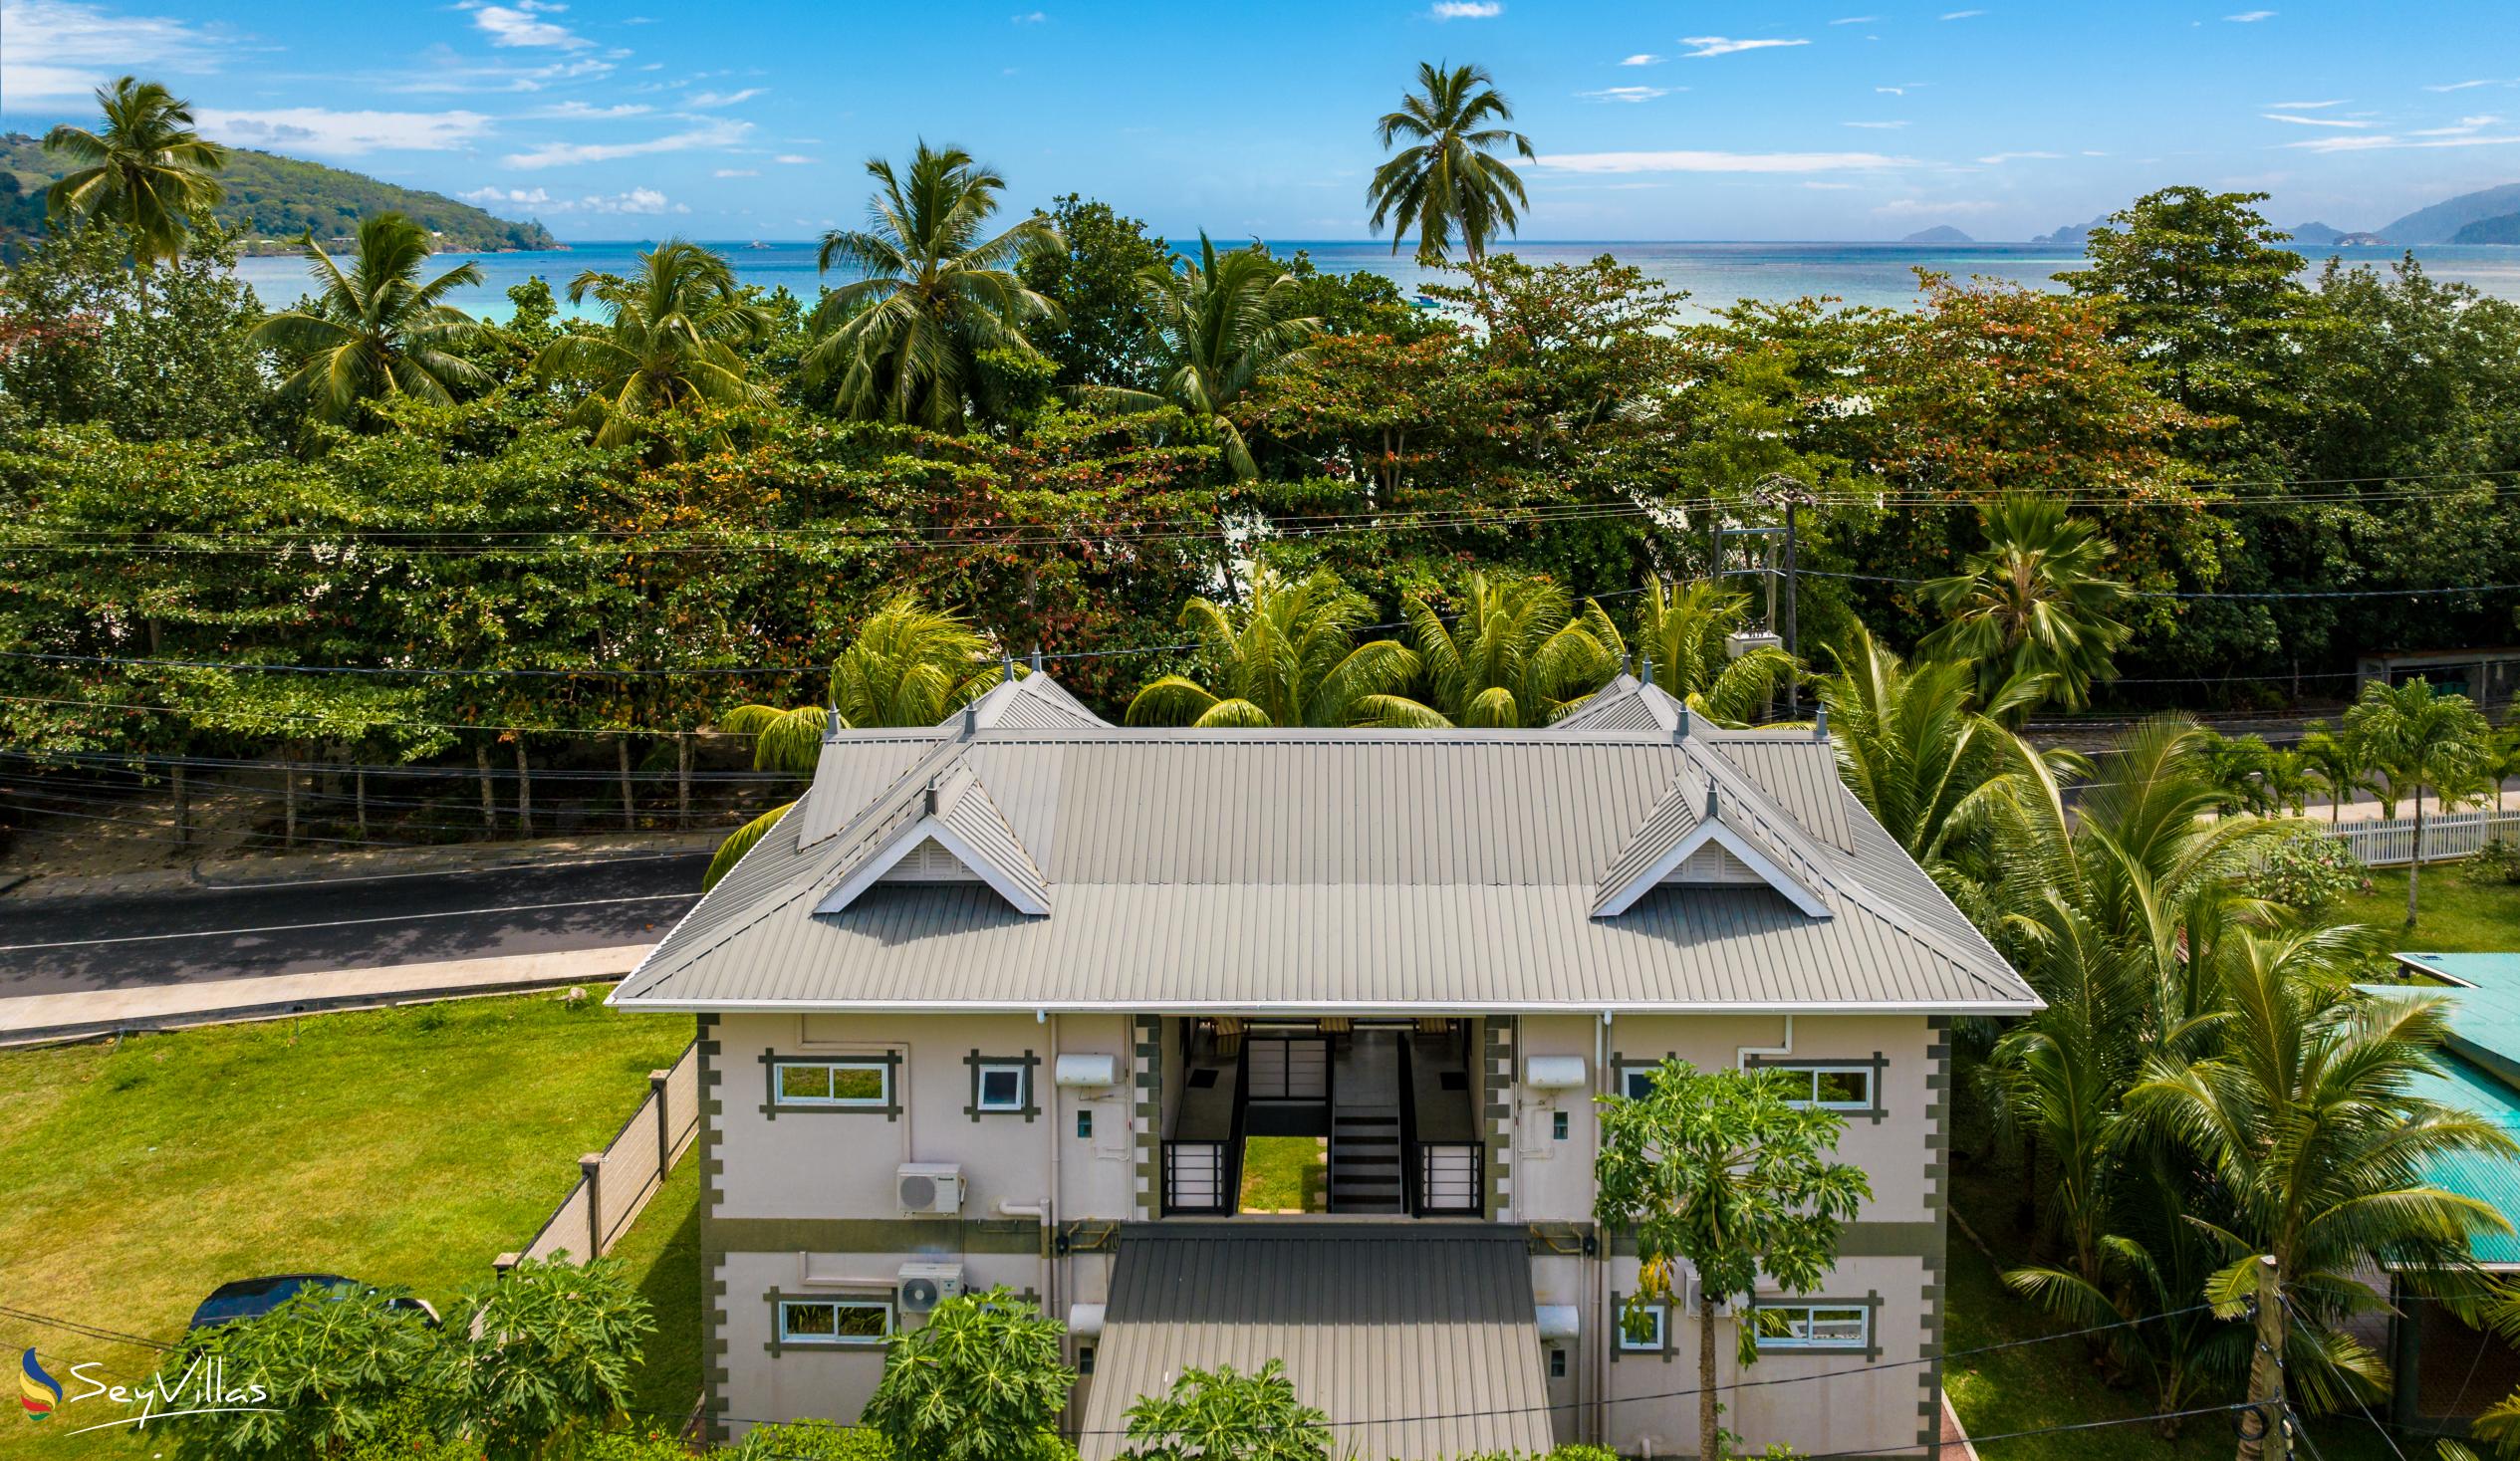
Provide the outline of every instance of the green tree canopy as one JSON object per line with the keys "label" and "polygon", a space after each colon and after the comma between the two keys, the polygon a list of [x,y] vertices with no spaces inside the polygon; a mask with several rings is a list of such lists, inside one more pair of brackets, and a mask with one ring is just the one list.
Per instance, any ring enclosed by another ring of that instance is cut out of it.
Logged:
{"label": "green tree canopy", "polygon": [[942,1300],[917,1329],[896,1330],[886,1340],[883,1375],[865,1410],[862,1422],[885,1435],[897,1461],[1057,1461],[1069,1453],[1056,1428],[1077,1376],[1061,1359],[1062,1327],[1002,1285],[981,1294],[965,1294]]}
{"label": "green tree canopy", "polygon": [[1365,717],[1369,698],[1401,690],[1417,675],[1417,656],[1395,640],[1373,639],[1359,645],[1354,635],[1371,618],[1372,605],[1325,570],[1294,582],[1263,566],[1252,573],[1239,611],[1200,597],[1184,604],[1179,622],[1196,633],[1198,678],[1168,673],[1144,685],[1131,701],[1126,715],[1130,724],[1184,724],[1202,728],[1226,726],[1349,726]]}
{"label": "green tree canopy", "polygon": [[769,328],[770,315],[737,286],[724,260],[697,244],[675,238],[639,255],[641,270],[634,279],[588,269],[571,282],[569,297],[573,307],[593,296],[606,316],[602,331],[565,333],[540,351],[534,366],[545,379],[566,378],[590,387],[570,416],[573,423],[593,429],[598,445],[617,446],[634,438],[660,414],[700,402],[734,405],[759,404],[767,398],[737,347],[758,341]]}
{"label": "green tree canopy", "polygon": [[1947,616],[1947,622],[1924,639],[1919,648],[1932,655],[1976,661],[1983,700],[2006,715],[2026,714],[2030,703],[2004,688],[2012,682],[2036,682],[2047,700],[2069,710],[2088,705],[2092,684],[2115,676],[2113,653],[2132,632],[2116,615],[2128,599],[2127,586],[2103,573],[2112,547],[2093,524],[2071,518],[2062,503],[2045,496],[2010,494],[1981,510],[1985,546],[1965,559],[1962,572],[1925,584],[1920,595]]}
{"label": "green tree canopy", "polygon": [[1457,599],[1458,611],[1448,620],[1430,600],[1412,594],[1403,603],[1428,696],[1424,702],[1395,694],[1369,695],[1359,708],[1376,724],[1425,727],[1452,725],[1502,727],[1544,726],[1605,685],[1618,670],[1617,632],[1599,607],[1589,605],[1581,617],[1572,616],[1567,593],[1548,580],[1499,578],[1473,573]]}
{"label": "green tree canopy", "polygon": [[816,340],[802,360],[809,380],[836,380],[838,406],[851,416],[916,423],[947,434],[965,430],[973,413],[999,410],[982,358],[992,352],[1037,362],[1040,355],[1024,332],[1037,321],[1055,328],[1063,322],[1057,304],[1025,284],[1014,269],[1028,253],[1056,250],[1059,240],[1047,217],[1035,214],[992,236],[984,236],[1005,184],[1003,176],[957,147],[932,148],[921,139],[903,173],[885,158],[870,159],[865,169],[880,185],[870,201],[870,226],[825,234],[818,267],[845,266],[859,277],[827,293],[808,321]]}
{"label": "green tree canopy", "polygon": [[1279,1358],[1270,1358],[1256,1372],[1242,1373],[1228,1363],[1211,1370],[1186,1365],[1164,1395],[1140,1397],[1126,1411],[1128,1446],[1122,1453],[1124,1461],[1329,1461],[1334,1443],[1325,1413],[1301,1401]]}
{"label": "green tree canopy", "polygon": [[1493,154],[1507,146],[1528,160],[1537,155],[1528,137],[1501,124],[1512,121],[1512,109],[1483,68],[1472,65],[1445,67],[1420,63],[1414,89],[1376,124],[1379,143],[1386,148],[1403,137],[1411,142],[1383,163],[1369,182],[1368,196],[1375,209],[1370,224],[1378,233],[1388,221],[1393,229],[1392,253],[1412,227],[1419,233],[1417,257],[1421,265],[1441,262],[1456,230],[1470,259],[1481,258],[1493,236],[1518,229],[1518,207],[1529,205],[1525,186],[1513,167]]}
{"label": "green tree canopy", "polygon": [[255,330],[253,340],[298,365],[283,385],[284,394],[306,401],[316,418],[339,423],[357,419],[362,402],[379,396],[409,395],[430,402],[450,402],[456,389],[487,385],[490,373],[454,352],[472,343],[479,329],[468,315],[442,302],[452,290],[481,283],[480,267],[468,261],[423,284],[419,277],[432,248],[427,232],[401,214],[387,212],[362,220],[357,257],[347,272],[310,236],[303,246],[320,293],[312,308],[271,314]]}
{"label": "green tree canopy", "polygon": [[224,194],[214,174],[225,164],[227,149],[198,136],[190,104],[172,96],[164,86],[126,75],[95,93],[105,123],[100,131],[62,122],[45,135],[45,149],[69,162],[72,169],[47,190],[47,206],[53,217],[82,220],[109,217],[126,229],[135,262],[145,267],[180,255],[193,216],[217,204]]}
{"label": "green tree canopy", "polygon": [[[1795,666],[1792,657],[1774,645],[1756,645],[1736,657],[1730,652],[1729,636],[1748,627],[1752,606],[1748,595],[1705,580],[1674,586],[1657,579],[1645,584],[1636,614],[1633,646],[1639,657],[1638,670],[1717,724],[1740,727],[1760,719]],[[1613,631],[1604,643],[1615,655],[1625,658],[1631,646]]]}
{"label": "green tree canopy", "polygon": [[2369,682],[2344,718],[2345,729],[2356,741],[2367,764],[2389,780],[2393,794],[2410,796],[2413,803],[2413,858],[2408,867],[2407,926],[2416,922],[2419,876],[2424,854],[2425,789],[2458,788],[2473,779],[2488,750],[2489,724],[2465,696],[2438,692],[2422,677],[2393,685],[2378,679]]}
{"label": "green tree canopy", "polygon": [[1738,1304],[1745,1313],[1736,1327],[1736,1354],[1743,1366],[1756,1362],[1760,1333],[1751,1304],[1763,1276],[1791,1294],[1812,1293],[1835,1271],[1843,1229],[1873,1192],[1861,1166],[1832,1160],[1844,1118],[1825,1107],[1791,1100],[1789,1079],[1782,1072],[1725,1070],[1703,1073],[1676,1059],[1665,1059],[1642,1097],[1600,1096],[1600,1149],[1596,1161],[1596,1215],[1609,1230],[1634,1236],[1640,1263],[1638,1302],[1670,1301],[1693,1312],[1698,1325],[1698,1428],[1700,1461],[1716,1461],[1726,1452],[1718,1421],[1716,1325],[1719,1311]]}

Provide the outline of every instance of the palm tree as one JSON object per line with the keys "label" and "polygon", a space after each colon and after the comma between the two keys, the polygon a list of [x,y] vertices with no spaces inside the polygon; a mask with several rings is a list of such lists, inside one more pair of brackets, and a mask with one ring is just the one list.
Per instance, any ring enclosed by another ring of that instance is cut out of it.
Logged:
{"label": "palm tree", "polygon": [[865,170],[881,184],[871,200],[869,228],[828,232],[821,243],[819,269],[844,264],[862,276],[827,293],[807,322],[817,340],[802,359],[808,380],[817,385],[838,375],[838,406],[853,416],[911,422],[942,432],[961,432],[975,407],[994,407],[981,356],[993,351],[1038,358],[1024,331],[1033,321],[1062,322],[1057,304],[1024,286],[1012,269],[1028,251],[1059,247],[1058,234],[1046,216],[1033,215],[986,239],[981,232],[996,210],[1005,179],[958,147],[931,148],[921,140],[903,177],[884,158],[870,159]]}
{"label": "palm tree", "polygon": [[652,417],[697,402],[752,404],[767,399],[734,347],[762,339],[772,326],[772,314],[738,287],[724,259],[696,244],[674,238],[639,256],[641,271],[633,278],[588,270],[573,280],[568,295],[575,306],[591,294],[604,307],[608,327],[600,334],[564,334],[538,353],[534,369],[545,379],[562,376],[588,380],[594,386],[572,414],[573,423],[594,427],[596,444],[608,447],[631,440]]}
{"label": "palm tree", "polygon": [[[1980,825],[1989,804],[2035,754],[2000,722],[2015,701],[1979,704],[1974,667],[1963,661],[1927,660],[1910,667],[1857,622],[1846,648],[1830,647],[1839,669],[1819,682],[1819,696],[1829,715],[1842,777],[1852,792],[1918,863],[1931,871],[1947,867],[1967,831]],[[2016,698],[2036,697],[2037,683],[2012,682],[2007,692]]]}
{"label": "palm tree", "polygon": [[135,262],[143,267],[180,255],[191,215],[222,202],[224,190],[211,175],[225,165],[228,149],[197,135],[189,103],[172,96],[162,85],[126,76],[95,92],[105,120],[102,133],[65,123],[56,126],[44,137],[44,150],[64,157],[72,168],[47,191],[47,210],[54,218],[111,218],[129,230]]}
{"label": "palm tree", "polygon": [[2357,703],[2346,712],[2345,725],[2370,764],[2389,779],[2394,791],[2411,788],[2414,809],[2413,859],[2408,866],[2407,927],[2417,919],[2417,886],[2424,853],[2424,787],[2457,787],[2474,779],[2491,728],[2465,695],[2439,694],[2419,676],[2394,686],[2377,680],[2366,684]]}
{"label": "palm tree", "polygon": [[[988,639],[956,612],[928,609],[913,593],[891,597],[863,622],[854,642],[838,656],[832,675],[831,707],[742,704],[717,719],[719,731],[754,736],[755,769],[811,777],[835,709],[842,727],[910,727],[935,725],[988,690],[1005,672]],[[789,803],[768,811],[731,835],[715,853],[703,876],[703,892],[717,883],[796,804]]]}
{"label": "palm tree", "polygon": [[2314,782],[2314,773],[2310,762],[2297,750],[2270,750],[2259,769],[2259,780],[2272,812],[2304,817]]}
{"label": "palm tree", "polygon": [[1528,206],[1526,190],[1514,168],[1491,153],[1508,145],[1526,159],[1537,156],[1527,136],[1497,124],[1512,121],[1512,109],[1483,68],[1468,65],[1446,68],[1420,63],[1416,91],[1405,94],[1399,109],[1384,116],[1376,131],[1385,148],[1403,136],[1414,141],[1382,164],[1369,183],[1369,200],[1376,208],[1370,223],[1378,232],[1388,218],[1393,224],[1392,253],[1412,226],[1419,232],[1417,262],[1430,267],[1444,260],[1453,229],[1459,229],[1468,256],[1476,262],[1499,227],[1510,233],[1518,228],[1517,206]]}
{"label": "palm tree", "polygon": [[1566,592],[1545,579],[1491,580],[1483,572],[1470,577],[1458,615],[1449,623],[1424,598],[1408,595],[1403,607],[1433,704],[1389,693],[1365,696],[1358,708],[1369,723],[1395,726],[1523,727],[1547,724],[1599,689],[1618,670],[1617,631],[1596,604],[1574,618]]}
{"label": "palm tree", "polygon": [[[2086,706],[2092,684],[2115,675],[2111,654],[2131,634],[2128,626],[2114,617],[2129,598],[2126,585],[2101,573],[2112,548],[2093,525],[2070,518],[2063,504],[2047,497],[2012,493],[1981,511],[1986,546],[1965,558],[1962,573],[1924,584],[1920,594],[1949,618],[1918,644],[1923,653],[1978,662],[1982,695],[1992,703],[2003,680],[2024,675],[2044,675],[2047,698],[2067,710]],[[2024,702],[2015,718],[2032,708]]]}
{"label": "palm tree", "polygon": [[254,329],[252,342],[304,363],[283,384],[284,393],[311,399],[313,414],[330,422],[353,419],[362,401],[380,395],[409,395],[433,402],[450,402],[454,388],[487,385],[489,372],[449,351],[474,340],[479,330],[469,316],[441,302],[452,289],[481,283],[479,265],[467,262],[422,285],[419,273],[431,250],[429,233],[397,211],[365,218],[360,226],[358,255],[347,272],[309,234],[303,248],[321,293],[313,309],[270,314]]}
{"label": "palm tree", "polygon": [[2371,786],[2370,769],[2354,736],[2334,734],[2323,721],[2311,721],[2295,749],[2311,777],[2331,804],[2331,826],[2340,824],[2343,803]]}
{"label": "palm tree", "polygon": [[1109,407],[1145,410],[1174,405],[1190,417],[1210,421],[1222,439],[1225,460],[1239,479],[1254,479],[1259,473],[1239,428],[1226,412],[1258,381],[1274,371],[1307,365],[1313,357],[1308,342],[1324,328],[1321,319],[1297,315],[1301,297],[1299,282],[1257,246],[1220,255],[1202,231],[1200,261],[1146,272],[1142,281],[1146,311],[1153,324],[1159,378],[1153,391],[1112,386],[1085,388],[1084,398]]}
{"label": "palm tree", "polygon": [[[1726,640],[1748,622],[1751,599],[1745,594],[1705,580],[1675,587],[1656,580],[1645,585],[1635,622],[1635,649],[1642,654],[1643,668],[1664,689],[1713,722],[1728,726],[1748,726],[1772,702],[1777,686],[1795,671],[1794,659],[1779,647],[1760,644],[1733,658]],[[1614,654],[1624,660],[1632,647],[1611,629],[1604,640]]]}
{"label": "palm tree", "polygon": [[2349,980],[2374,947],[2367,930],[2346,926],[2283,932],[2238,930],[2216,950],[2225,999],[2206,1019],[2216,1049],[2196,1061],[2156,1059],[2129,1097],[2130,1112],[2192,1152],[2214,1175],[2217,1208],[2187,1220],[2214,1240],[2223,1263],[2205,1293],[2226,1316],[2239,1314],[2254,1291],[2257,1256],[2272,1256],[2288,1316],[2283,1353],[2255,1356],[2250,1394],[2294,1392],[2320,1410],[2376,1389],[2384,1366],[2341,1329],[2341,1321],[2388,1305],[2358,1276],[2379,1267],[2435,1275],[2472,1273],[2471,1239],[2512,1229],[2489,1204],[2426,1183],[2422,1172],[2434,1160],[2476,1154],[2509,1160],[2520,1149],[2496,1123],[2413,1096],[2446,1032],[2445,1008],[2438,999],[2359,994]]}
{"label": "palm tree", "polygon": [[1254,572],[1240,615],[1201,597],[1184,605],[1179,620],[1199,637],[1199,680],[1169,673],[1145,685],[1131,702],[1126,717],[1129,724],[1189,725],[1197,728],[1294,726],[1335,727],[1356,724],[1366,698],[1397,689],[1415,678],[1419,660],[1402,643],[1383,638],[1357,645],[1354,635],[1371,614],[1371,604],[1326,570],[1292,583],[1264,566]]}

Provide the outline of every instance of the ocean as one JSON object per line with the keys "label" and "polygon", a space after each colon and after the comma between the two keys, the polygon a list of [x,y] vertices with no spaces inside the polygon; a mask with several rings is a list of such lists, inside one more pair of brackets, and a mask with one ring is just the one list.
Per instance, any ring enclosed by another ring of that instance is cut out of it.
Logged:
{"label": "ocean", "polygon": [[[1531,263],[1583,262],[1606,252],[1688,294],[1684,312],[1699,319],[1738,301],[1831,297],[1852,305],[1899,307],[1916,301],[1916,269],[2057,289],[2055,275],[2083,267],[2083,254],[2077,246],[2025,244],[1934,245],[1749,242],[1561,242],[1515,243],[1513,253]],[[431,261],[430,276],[470,259],[480,265],[485,282],[450,295],[449,302],[481,318],[503,319],[510,309],[504,291],[538,274],[549,280],[567,315],[567,283],[585,270],[630,274],[652,241],[582,242],[564,250],[439,256]],[[822,284],[841,280],[816,272],[816,243],[747,241],[703,241],[728,258],[741,282],[769,288],[783,286],[810,302]],[[2520,301],[2520,246],[2425,246],[2411,251],[2435,278],[2466,282],[2490,297]],[[1386,241],[1270,241],[1281,258],[1301,248],[1326,271],[1368,270],[1389,276],[1409,295],[1440,276],[1416,267],[1405,248],[1394,258]],[[236,270],[267,308],[285,308],[310,289],[302,258],[282,256],[240,259]],[[2407,251],[2396,247],[2303,248],[2314,269],[2329,256],[2384,269]]]}

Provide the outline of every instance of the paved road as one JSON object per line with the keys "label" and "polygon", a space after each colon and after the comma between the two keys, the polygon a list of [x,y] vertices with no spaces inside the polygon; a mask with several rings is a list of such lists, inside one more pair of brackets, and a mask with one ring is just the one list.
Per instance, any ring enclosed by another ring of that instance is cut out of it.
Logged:
{"label": "paved road", "polygon": [[0,998],[633,944],[658,939],[693,902],[707,852],[601,856],[527,869],[488,868],[92,898],[0,899]]}

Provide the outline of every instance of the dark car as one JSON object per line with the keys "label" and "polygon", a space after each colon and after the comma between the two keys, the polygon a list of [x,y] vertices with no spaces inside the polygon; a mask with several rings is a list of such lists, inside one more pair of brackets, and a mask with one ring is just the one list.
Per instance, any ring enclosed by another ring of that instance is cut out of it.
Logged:
{"label": "dark car", "polygon": [[[330,1289],[365,1290],[370,1287],[345,1276],[321,1274],[292,1274],[240,1280],[221,1285],[196,1308],[187,1328],[196,1331],[269,1314],[303,1289]],[[418,1313],[434,1328],[439,1322],[436,1313],[424,1300],[406,1296],[389,1299],[391,1309]]]}

